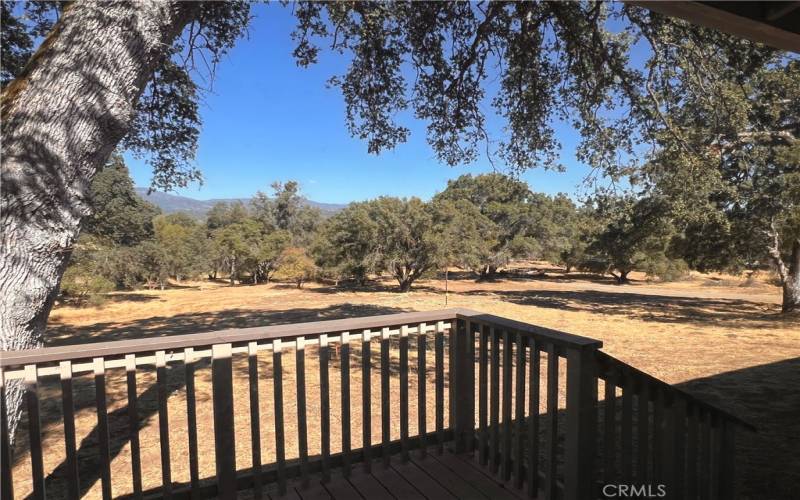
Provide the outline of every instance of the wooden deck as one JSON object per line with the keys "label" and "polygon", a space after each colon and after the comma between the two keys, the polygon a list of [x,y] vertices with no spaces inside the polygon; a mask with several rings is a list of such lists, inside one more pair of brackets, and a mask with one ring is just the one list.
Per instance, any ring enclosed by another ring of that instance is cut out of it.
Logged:
{"label": "wooden deck", "polygon": [[[350,476],[346,478],[341,469],[332,470],[330,482],[323,483],[319,474],[311,476],[309,484],[304,486],[298,481],[289,482],[286,494],[281,496],[273,484],[262,498],[286,500],[311,500],[326,499],[345,500],[358,499],[381,500],[422,500],[475,499],[520,500],[528,498],[523,490],[516,490],[511,483],[499,483],[489,470],[479,465],[472,454],[455,454],[446,450],[443,455],[438,455],[435,448],[431,448],[425,458],[420,458],[418,453],[413,453],[408,462],[402,463],[400,456],[392,456],[388,469],[380,459],[371,463],[370,472],[366,472],[363,463],[353,464]],[[240,492],[238,497],[244,499],[257,498],[252,490]]]}
{"label": "wooden deck", "polygon": [[[80,498],[81,479],[99,480],[104,500],[120,494],[138,498],[304,498],[562,498],[566,500],[592,500],[597,484],[666,484],[672,498],[733,499],[735,427],[753,428],[720,409],[699,400],[602,352],[598,341],[475,311],[450,309],[100,343],[6,352],[0,358],[0,417],[5,416],[7,386],[23,390],[27,424],[22,442],[31,468],[14,471],[7,418],[0,418],[0,498],[47,498],[50,474],[57,468],[51,457],[66,452],[63,468],[70,498]],[[79,469],[79,453],[89,439],[77,436],[73,376],[94,374],[94,401],[77,408],[96,411],[94,470]],[[144,418],[158,416],[158,455],[147,454],[148,462],[160,457],[161,483],[145,491],[142,471],[140,394],[155,392],[157,403]],[[106,374],[126,375],[127,407],[112,411],[124,425],[110,426]],[[184,374],[186,405],[169,405],[168,371]],[[206,398],[213,408],[213,433],[198,424],[197,398]],[[119,449],[112,444],[131,442],[130,469],[111,466]],[[249,398],[234,397],[234,381],[247,363]],[[467,455],[429,453],[420,459],[420,447],[434,444],[471,452]],[[171,426],[185,425],[188,451],[170,443]],[[175,460],[188,460],[189,482],[175,482],[172,468]],[[41,403],[61,408],[62,422],[41,421]],[[274,454],[264,461],[262,431],[273,434]],[[213,458],[213,475],[198,466],[201,453]],[[53,426],[63,427],[63,440],[42,438]],[[249,461],[237,463],[237,449],[244,445],[252,451]],[[259,369],[259,355],[271,357],[271,370]],[[492,462],[491,469],[477,465],[471,451],[478,450],[480,463]],[[353,449],[353,434],[360,431],[362,448]],[[272,385],[272,396],[264,400],[263,385]],[[269,489],[242,492],[259,482]],[[362,398],[352,398],[351,378]],[[380,462],[357,463],[380,455]],[[605,397],[601,408],[598,398],[601,388]],[[284,371],[295,382],[284,382]],[[263,413],[263,401],[273,409]],[[296,362],[282,364],[290,355]]]}

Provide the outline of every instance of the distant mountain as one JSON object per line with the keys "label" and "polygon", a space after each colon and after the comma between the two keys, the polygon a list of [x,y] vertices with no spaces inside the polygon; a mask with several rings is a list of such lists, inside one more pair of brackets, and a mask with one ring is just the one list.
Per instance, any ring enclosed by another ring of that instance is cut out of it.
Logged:
{"label": "distant mountain", "polygon": [[[148,188],[136,187],[136,191],[139,196],[160,208],[165,213],[185,212],[197,218],[204,218],[209,210],[217,203],[222,202],[241,202],[245,204],[249,204],[250,198],[217,199],[203,200],[198,200],[191,198],[168,193],[154,191],[148,195]],[[322,211],[324,215],[332,215],[346,207],[346,205],[342,204],[323,203],[310,200],[305,200],[306,205],[318,208]]]}

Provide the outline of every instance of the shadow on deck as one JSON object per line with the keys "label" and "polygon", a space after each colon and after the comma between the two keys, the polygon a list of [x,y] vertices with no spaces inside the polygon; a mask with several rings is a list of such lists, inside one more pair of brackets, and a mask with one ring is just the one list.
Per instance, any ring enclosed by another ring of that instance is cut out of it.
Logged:
{"label": "shadow on deck", "polygon": [[436,448],[429,448],[423,458],[418,451],[412,453],[406,462],[399,456],[393,456],[387,464],[380,460],[373,460],[367,468],[364,463],[355,464],[347,477],[342,469],[333,470],[329,481],[323,481],[321,474],[313,475],[305,486],[298,480],[289,482],[285,493],[281,494],[274,485],[264,489],[264,494],[260,496],[252,489],[239,492],[238,498],[247,499],[261,498],[302,500],[319,499],[349,500],[353,499],[388,500],[400,499],[405,500],[503,499],[516,500],[527,498],[525,490],[515,488],[511,483],[500,483],[487,468],[478,464],[472,454],[456,454],[449,450],[439,454]]}

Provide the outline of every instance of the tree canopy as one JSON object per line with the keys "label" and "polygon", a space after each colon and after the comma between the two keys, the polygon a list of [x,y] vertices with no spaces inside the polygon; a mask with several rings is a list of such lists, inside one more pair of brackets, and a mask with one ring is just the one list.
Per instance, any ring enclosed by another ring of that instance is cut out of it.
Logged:
{"label": "tree canopy", "polygon": [[153,219],[161,209],[139,197],[135,191],[132,179],[121,155],[114,153],[103,170],[94,177],[90,190],[93,213],[86,221],[84,229],[87,233],[106,238],[119,245],[130,246],[153,236]]}
{"label": "tree canopy", "polygon": [[[697,39],[681,39],[672,31],[666,30],[660,34],[673,47],[659,52],[658,56],[669,62],[680,61],[683,52],[698,52],[706,55],[701,66],[690,72],[676,72],[663,76],[667,81],[653,91],[662,104],[664,120],[653,135],[657,146],[633,178],[645,190],[669,200],[669,208],[680,232],[674,243],[674,251],[683,255],[688,263],[701,270],[757,269],[768,264],[776,269],[785,291],[784,310],[800,306],[800,275],[791,272],[794,262],[800,259],[800,61],[797,57],[764,49],[754,50],[746,54],[722,51]],[[749,66],[742,67],[742,56]]]}
{"label": "tree canopy", "polygon": [[[353,136],[366,140],[369,152],[378,153],[408,140],[410,129],[397,121],[403,110],[412,109],[417,117],[427,122],[427,140],[440,161],[451,165],[473,162],[485,153],[518,170],[539,166],[557,168],[560,143],[552,123],[559,118],[573,125],[582,139],[577,151],[578,159],[615,176],[627,172],[618,162],[619,154],[635,155],[638,142],[652,140],[673,124],[664,114],[664,95],[701,94],[697,75],[718,70],[708,66],[709,59],[720,58],[722,69],[747,76],[778,52],[760,45],[655,13],[631,4],[560,2],[301,2],[291,6],[298,23],[293,34],[297,64],[307,68],[329,52],[344,55],[351,61],[345,74],[331,76],[330,83],[341,90],[346,106],[345,122]],[[164,189],[198,179],[200,174],[192,164],[200,125],[198,103],[205,88],[196,81],[210,81],[216,64],[246,30],[251,15],[248,1],[192,3],[185,32],[165,49],[137,107],[138,113],[123,146],[146,156],[154,167],[153,186]],[[61,3],[28,1],[16,9],[8,2],[3,2],[3,84],[22,73],[38,38],[49,32],[57,19]],[[508,133],[501,141],[487,130],[487,113],[499,114]],[[641,63],[631,59],[631,46],[647,46],[647,59]]]}

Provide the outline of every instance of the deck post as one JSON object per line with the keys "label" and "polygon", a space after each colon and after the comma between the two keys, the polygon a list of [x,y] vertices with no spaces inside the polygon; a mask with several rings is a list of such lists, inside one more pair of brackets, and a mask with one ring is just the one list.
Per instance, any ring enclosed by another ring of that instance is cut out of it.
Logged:
{"label": "deck post", "polygon": [[575,347],[567,349],[566,430],[564,484],[565,488],[564,500],[588,500],[593,497],[595,487],[594,466],[595,450],[597,434],[596,423],[597,391],[597,367],[594,347]]}
{"label": "deck post", "polygon": [[216,463],[216,473],[218,484],[218,495],[222,498],[236,498],[236,481],[235,444],[232,373],[232,344],[217,344],[212,346],[212,375],[213,409]]}

